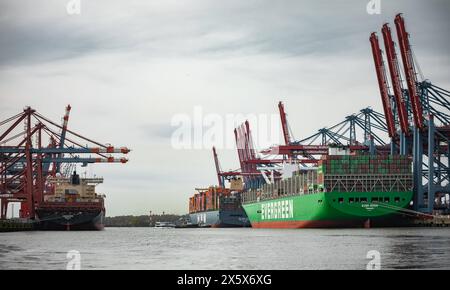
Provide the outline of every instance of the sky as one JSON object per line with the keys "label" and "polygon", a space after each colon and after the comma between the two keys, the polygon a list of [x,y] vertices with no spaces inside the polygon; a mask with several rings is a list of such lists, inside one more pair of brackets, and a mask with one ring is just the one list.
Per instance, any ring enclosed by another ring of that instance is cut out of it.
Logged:
{"label": "sky", "polygon": [[[178,115],[193,119],[196,108],[206,115],[213,115],[225,119],[229,114],[276,116],[278,100],[284,102],[293,136],[298,140],[311,135],[320,128],[338,123],[346,116],[367,107],[382,111],[369,40],[370,32],[380,32],[383,23],[389,22],[394,32],[393,18],[400,12],[404,14],[415,56],[425,77],[440,87],[450,88],[449,57],[450,2],[443,0],[381,1],[380,14],[368,14],[366,8],[368,0],[324,1],[292,1],[248,0],[244,1],[170,0],[127,1],[111,0],[81,1],[80,14],[69,14],[66,6],[69,0],[0,0],[0,121],[18,113],[26,106],[30,106],[51,119],[59,122],[68,103],[72,106],[69,128],[97,141],[132,148],[127,164],[95,164],[78,170],[106,178],[97,190],[106,195],[107,215],[162,213],[187,213],[188,197],[194,193],[194,188],[217,184],[217,180],[210,146],[188,149],[174,148],[172,137],[178,127],[173,124]],[[236,149],[219,145],[218,152],[222,168],[226,170],[239,168]],[[223,139],[232,145],[234,138],[232,128],[223,128]],[[274,134],[267,144],[280,142],[280,135]]]}

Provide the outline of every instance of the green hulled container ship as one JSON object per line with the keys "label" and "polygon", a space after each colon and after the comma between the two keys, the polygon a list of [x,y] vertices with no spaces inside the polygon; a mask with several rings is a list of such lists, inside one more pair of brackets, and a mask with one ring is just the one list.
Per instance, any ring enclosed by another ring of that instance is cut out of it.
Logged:
{"label": "green hulled container ship", "polygon": [[246,191],[243,195],[243,206],[253,228],[319,228],[342,227],[366,227],[379,221],[387,220],[400,215],[409,207],[413,197],[412,184],[412,168],[410,158],[402,156],[377,156],[329,155],[319,161],[318,167],[295,170],[291,176],[270,184],[266,184],[259,188]]}

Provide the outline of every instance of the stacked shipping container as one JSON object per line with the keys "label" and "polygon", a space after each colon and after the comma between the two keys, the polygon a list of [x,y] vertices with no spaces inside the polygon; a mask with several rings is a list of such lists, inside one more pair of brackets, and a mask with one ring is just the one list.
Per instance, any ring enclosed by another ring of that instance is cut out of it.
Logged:
{"label": "stacked shipping container", "polygon": [[220,203],[220,197],[226,197],[230,196],[231,192],[229,189],[218,187],[211,186],[208,189],[200,191],[193,196],[189,198],[189,213],[194,213],[198,212],[218,210]]}
{"label": "stacked shipping container", "polygon": [[306,194],[325,191],[326,192],[377,192],[410,191],[412,188],[412,165],[411,158],[407,156],[392,155],[329,155],[324,157],[319,161],[317,169],[303,169],[294,173],[292,177],[278,181],[273,184],[267,184],[258,189],[253,189],[246,192],[243,196],[243,202],[249,202],[261,199],[272,199],[280,196]]}
{"label": "stacked shipping container", "polygon": [[318,180],[319,188],[325,191],[354,192],[372,192],[379,191],[383,192],[398,191],[408,191],[412,189],[412,165],[411,158],[407,156],[395,155],[348,155],[344,156],[329,156],[320,160],[318,170]]}
{"label": "stacked shipping container", "polygon": [[318,175],[340,174],[342,175],[355,174],[406,174],[411,173],[411,160],[409,156],[393,155],[330,155],[321,159],[318,164]]}
{"label": "stacked shipping container", "polygon": [[293,173],[292,177],[277,181],[275,183],[263,185],[260,189],[252,189],[248,191],[243,194],[243,202],[247,202],[252,201],[259,199],[271,199],[276,197],[283,196],[303,194],[313,193],[317,191],[319,187],[317,181],[318,178],[316,169],[310,168],[312,169],[303,169],[299,171]]}

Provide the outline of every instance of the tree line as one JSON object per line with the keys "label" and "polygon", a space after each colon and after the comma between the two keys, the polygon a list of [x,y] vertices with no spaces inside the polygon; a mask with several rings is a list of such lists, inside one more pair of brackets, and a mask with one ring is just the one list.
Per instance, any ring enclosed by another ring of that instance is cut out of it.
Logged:
{"label": "tree line", "polygon": [[179,220],[182,216],[181,215],[167,214],[153,214],[151,215],[145,215],[135,216],[131,215],[108,217],[105,218],[105,226],[108,227],[153,227],[156,222],[175,222]]}

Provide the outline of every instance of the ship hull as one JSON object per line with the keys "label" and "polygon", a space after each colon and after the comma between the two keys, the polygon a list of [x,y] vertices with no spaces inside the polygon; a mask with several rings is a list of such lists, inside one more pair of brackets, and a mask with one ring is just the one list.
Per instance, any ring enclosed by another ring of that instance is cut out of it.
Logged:
{"label": "ship hull", "polygon": [[363,192],[341,193],[343,192],[318,193],[290,196],[243,204],[243,207],[251,223],[252,227],[257,228],[345,228],[366,227],[383,226],[384,221],[391,220],[400,216],[400,211],[408,206],[412,198],[412,192]]}
{"label": "ship hull", "polygon": [[38,209],[37,213],[39,228],[41,230],[104,230],[104,210],[76,211],[68,209],[69,210],[62,210],[56,211],[52,210]]}
{"label": "ship hull", "polygon": [[208,211],[193,213],[189,214],[190,218],[192,224],[197,225],[203,227],[215,227],[219,228],[232,227],[249,227],[250,223],[243,209],[237,210],[222,210]]}

